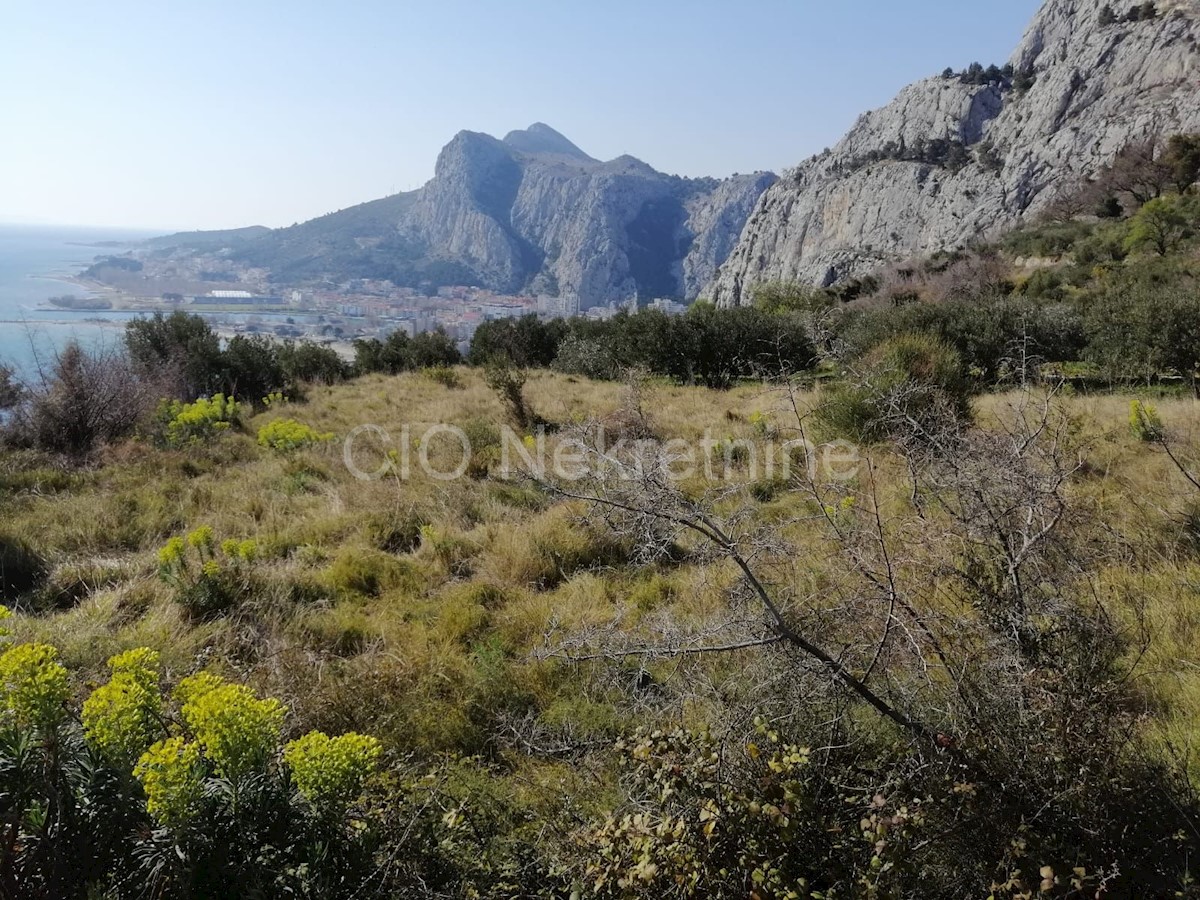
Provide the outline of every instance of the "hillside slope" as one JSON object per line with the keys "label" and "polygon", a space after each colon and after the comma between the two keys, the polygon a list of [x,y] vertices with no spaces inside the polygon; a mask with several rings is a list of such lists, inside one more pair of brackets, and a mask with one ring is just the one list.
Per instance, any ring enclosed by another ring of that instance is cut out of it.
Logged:
{"label": "hillside slope", "polygon": [[1119,3],[1109,17],[1104,0],[1046,0],[1011,59],[1011,67],[998,77],[937,76],[906,87],[889,106],[863,115],[839,145],[792,170],[761,197],[735,249],[708,292],[721,305],[746,303],[753,285],[770,280],[796,280],[823,285],[870,270],[884,261],[963,246],[977,237],[994,235],[1037,213],[1106,164],[1129,143],[1200,129],[1199,54],[1200,4],[1193,0],[1160,2],[1154,19],[1132,18]]}
{"label": "hillside slope", "polygon": [[500,139],[463,130],[440,153],[434,178],[421,189],[356,206],[294,226],[261,234],[232,234],[227,245],[232,258],[250,266],[267,268],[280,283],[376,277],[416,288],[470,283],[505,292],[536,291],[578,300],[580,309],[641,297],[696,298],[731,251],[758,196],[776,180],[769,172],[723,179],[687,179],[666,175],[628,155],[605,163],[594,159],[549,126],[538,124]]}

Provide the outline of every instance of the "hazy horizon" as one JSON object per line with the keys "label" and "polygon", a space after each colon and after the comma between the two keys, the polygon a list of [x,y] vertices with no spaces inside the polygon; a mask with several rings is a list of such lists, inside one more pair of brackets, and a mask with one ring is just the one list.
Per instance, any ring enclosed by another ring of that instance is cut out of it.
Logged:
{"label": "hazy horizon", "polygon": [[735,11],[723,4],[664,1],[652,9],[624,0],[587,11],[536,0],[517,9],[474,2],[415,2],[403,11],[377,0],[337,9],[312,2],[290,4],[180,3],[165,7],[140,0],[117,0],[100,8],[74,0],[63,5],[26,4],[10,11],[0,61],[0,104],[13,139],[0,144],[0,223],[164,231],[289,224],[422,185],[432,175],[439,148],[463,128],[497,135],[545,121],[598,159],[629,153],[662,171],[692,177],[788,168],[837,141],[863,111],[885,104],[904,84],[951,67],[1005,62],[1039,3],[1031,0],[965,10],[949,0],[918,0],[902,9],[874,0],[856,6],[753,0]]}

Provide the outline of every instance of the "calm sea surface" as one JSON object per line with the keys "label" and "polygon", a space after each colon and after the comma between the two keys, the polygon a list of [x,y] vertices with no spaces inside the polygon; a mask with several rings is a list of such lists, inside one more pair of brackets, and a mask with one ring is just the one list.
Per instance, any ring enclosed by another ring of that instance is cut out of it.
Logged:
{"label": "calm sea surface", "polygon": [[122,252],[122,248],[104,247],[105,242],[133,241],[153,236],[145,232],[39,226],[0,225],[0,362],[30,374],[39,358],[43,360],[73,337],[88,345],[121,342],[121,324],[130,317],[130,313],[39,309],[49,297],[65,295],[85,296],[87,292],[80,287],[53,278],[75,275],[98,255]]}

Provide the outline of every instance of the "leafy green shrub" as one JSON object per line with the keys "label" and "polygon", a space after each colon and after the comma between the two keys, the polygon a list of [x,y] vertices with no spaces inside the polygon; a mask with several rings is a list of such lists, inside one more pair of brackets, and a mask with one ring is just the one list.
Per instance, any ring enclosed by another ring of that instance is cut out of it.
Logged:
{"label": "leafy green shrub", "polygon": [[725,389],[741,378],[776,377],[805,370],[813,364],[816,354],[802,316],[750,307],[719,309],[708,303],[696,302],[685,315],[673,317],[654,309],[619,315],[605,322],[574,318],[570,322],[538,323],[535,316],[482,325],[472,343],[470,359],[473,364],[494,367],[548,366],[553,363],[558,370],[593,377],[611,378],[629,369],[640,369],[685,383]]}
{"label": "leafy green shrub", "polygon": [[391,374],[427,368],[449,367],[462,363],[462,357],[452,339],[440,327],[437,331],[421,333],[411,338],[403,331],[395,331],[383,341],[376,339],[355,341],[355,368],[361,374],[377,372]]}
{"label": "leafy green shrub", "polygon": [[877,442],[901,432],[936,432],[969,419],[971,388],[958,353],[935,338],[921,334],[909,334],[896,337],[878,346],[853,366],[844,381],[829,388],[814,412],[817,422],[830,434],[865,443]]}
{"label": "leafy green shrub", "polygon": [[486,382],[501,402],[510,420],[515,426],[524,430],[529,430],[544,421],[533,411],[524,395],[524,388],[527,376],[525,372],[506,362],[504,358],[496,358],[488,364],[485,373]]}
{"label": "leafy green shrub", "polygon": [[1127,257],[1126,243],[1129,227],[1124,223],[1096,228],[1091,236],[1078,242],[1073,254],[1076,265],[1083,267],[1089,267],[1119,263]]}
{"label": "leafy green shrub", "polygon": [[483,367],[500,360],[516,368],[548,368],[558,354],[560,345],[566,334],[566,323],[560,320],[543,321],[538,316],[530,314],[522,317],[495,320],[481,324],[473,336],[469,357],[471,364]]}
{"label": "leafy green shrub", "polygon": [[278,345],[278,357],[281,368],[289,385],[294,386],[304,382],[312,382],[326,384],[334,384],[345,380],[350,375],[350,367],[334,349],[306,341],[294,342],[288,341]]}
{"label": "leafy green shrub", "polygon": [[225,392],[256,401],[274,391],[295,391],[295,385],[290,384],[280,359],[280,346],[273,339],[263,335],[238,334],[230,339],[221,355],[221,385]]}
{"label": "leafy green shrub", "polygon": [[1185,237],[1189,236],[1191,224],[1178,197],[1158,197],[1149,201],[1136,213],[1131,221],[1126,246],[1127,250],[1151,249],[1160,256],[1166,256],[1179,248]]}
{"label": "leafy green shrub", "polygon": [[1200,297],[1187,279],[1170,273],[1138,268],[1116,280],[1088,304],[1086,311],[1088,339],[1087,356],[1111,377],[1133,377],[1149,382],[1162,375],[1174,374],[1192,380],[1200,368]]}
{"label": "leafy green shrub", "polygon": [[462,382],[457,372],[449,366],[445,365],[426,366],[422,371],[423,376],[446,388],[457,389],[462,387]]}
{"label": "leafy green shrub", "polygon": [[1050,268],[1038,268],[1018,288],[1018,292],[1033,299],[1058,301],[1063,299],[1065,295],[1064,285],[1065,281],[1064,273],[1058,269]]}
{"label": "leafy green shrub", "polygon": [[229,430],[238,423],[241,408],[235,399],[219,393],[210,398],[201,398],[191,403],[174,400],[162,400],[155,415],[155,435],[158,443],[166,447],[177,448],[206,442]]}
{"label": "leafy green shrub", "polygon": [[223,365],[220,338],[201,317],[178,311],[165,315],[156,312],[152,317],[132,319],[125,327],[125,342],[130,358],[138,372],[152,381],[173,383],[179,397],[191,399],[220,389]]}
{"label": "leafy green shrub", "polygon": [[957,352],[965,369],[979,382],[992,385],[1012,375],[1021,376],[1021,366],[1033,358],[1057,362],[1078,360],[1084,351],[1086,338],[1083,320],[1073,307],[1063,304],[1036,303],[1024,298],[1007,299],[996,297],[981,303],[974,300],[951,300],[935,303],[916,303],[896,309],[880,308],[846,316],[841,325],[841,338],[853,354],[864,355],[895,336],[911,333],[925,333],[943,342]]}
{"label": "leafy green shrub", "polygon": [[292,419],[276,419],[259,428],[258,437],[258,445],[280,452],[290,452],[334,440],[334,434],[319,432],[309,426]]}
{"label": "leafy green shrub", "polygon": [[1090,224],[1082,222],[1071,221],[1062,223],[1050,223],[1038,226],[1023,228],[1009,233],[1002,242],[1005,249],[1011,254],[1018,257],[1057,258],[1071,252],[1077,242],[1089,236],[1091,232]]}
{"label": "leafy green shrub", "polygon": [[563,340],[553,361],[553,367],[556,371],[581,376],[595,380],[617,380],[621,374],[621,367],[616,357],[603,342],[569,333]]}

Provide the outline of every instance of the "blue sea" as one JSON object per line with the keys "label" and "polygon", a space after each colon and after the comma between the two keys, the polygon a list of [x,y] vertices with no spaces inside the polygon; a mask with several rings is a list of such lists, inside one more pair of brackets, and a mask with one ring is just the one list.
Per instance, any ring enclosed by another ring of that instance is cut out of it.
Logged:
{"label": "blue sea", "polygon": [[143,240],[154,235],[147,232],[46,226],[0,225],[0,363],[11,366],[28,375],[34,374],[39,361],[44,362],[69,340],[76,339],[88,345],[119,344],[122,335],[121,326],[132,314],[117,312],[78,311],[41,308],[50,297],[66,295],[86,296],[88,292],[76,285],[56,279],[76,275],[98,255],[123,252],[105,243]]}

